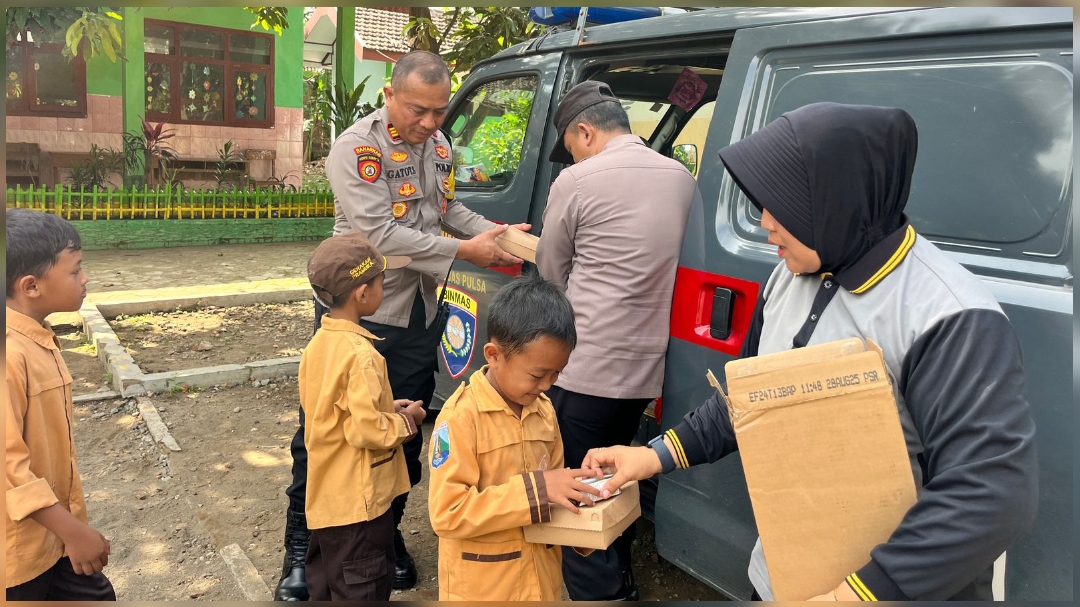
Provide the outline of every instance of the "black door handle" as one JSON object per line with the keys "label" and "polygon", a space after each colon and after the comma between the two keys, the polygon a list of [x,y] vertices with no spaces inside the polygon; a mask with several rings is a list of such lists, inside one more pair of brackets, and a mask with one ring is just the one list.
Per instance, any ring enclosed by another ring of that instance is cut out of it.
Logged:
{"label": "black door handle", "polygon": [[716,339],[725,340],[730,336],[735,293],[729,288],[719,287],[714,290],[714,295],[710,325],[710,336]]}

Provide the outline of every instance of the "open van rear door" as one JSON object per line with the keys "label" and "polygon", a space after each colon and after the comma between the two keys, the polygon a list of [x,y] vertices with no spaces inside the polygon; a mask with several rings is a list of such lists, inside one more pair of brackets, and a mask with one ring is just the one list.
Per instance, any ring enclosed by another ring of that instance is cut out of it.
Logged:
{"label": "open van rear door", "polygon": [[[482,64],[476,68],[453,98],[442,128],[453,145],[454,187],[456,198],[472,210],[495,222],[513,224],[528,222],[540,165],[547,162],[541,155],[540,146],[548,116],[561,53],[547,53]],[[440,372],[437,376],[435,407],[439,406],[472,372],[483,366],[482,348],[487,339],[483,320],[491,298],[500,287],[521,271],[521,267],[480,269],[464,261],[456,261],[447,281],[446,300],[450,306],[450,317],[438,347]],[[548,186],[545,182],[541,190],[546,193]]]}
{"label": "open van rear door", "polygon": [[[700,166],[699,185],[706,208],[696,210],[687,233],[676,288],[662,412],[662,429],[670,428],[711,395],[705,369],[721,374],[725,363],[736,355],[757,288],[778,261],[755,212],[726,175],[717,155],[720,148],[746,136],[786,111],[817,101],[899,106],[910,112],[920,129],[920,151],[907,212],[917,230],[980,277],[999,300],[1021,338],[1026,363],[1026,389],[1036,423],[1042,497],[1035,527],[1008,552],[1007,599],[1070,599],[1073,593],[1071,540],[1072,516],[1070,326],[1072,322],[1072,15],[1070,9],[964,8],[908,11],[743,29],[735,33]],[[737,454],[717,463],[663,476],[655,506],[656,540],[660,555],[738,600],[751,596],[745,569],[757,534]],[[733,296],[734,306],[716,308],[730,315],[717,332],[713,300]]]}

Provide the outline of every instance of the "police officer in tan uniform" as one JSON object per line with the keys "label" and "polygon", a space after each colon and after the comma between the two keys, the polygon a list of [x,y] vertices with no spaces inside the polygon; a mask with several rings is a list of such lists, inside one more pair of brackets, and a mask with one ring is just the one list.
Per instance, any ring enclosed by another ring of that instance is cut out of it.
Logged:
{"label": "police officer in tan uniform", "polygon": [[[450,79],[445,63],[435,54],[414,50],[395,63],[390,86],[383,88],[387,105],[349,127],[336,138],[326,162],[326,172],[335,195],[335,235],[355,231],[362,233],[385,255],[407,255],[413,260],[410,267],[386,272],[383,304],[375,314],[360,321],[362,326],[381,339],[374,346],[386,359],[393,396],[430,403],[435,387],[437,328],[432,326],[437,312],[436,287],[456,258],[481,267],[519,264],[521,260],[503,251],[494,241],[508,226],[498,226],[465,208],[454,196],[453,166],[451,145],[440,130],[450,100]],[[292,442],[293,482],[286,492],[290,500],[285,537],[286,556],[275,600],[305,600],[308,596],[303,569],[309,536],[304,515],[308,455],[303,440],[303,414],[301,410],[300,427]],[[394,589],[410,588],[416,583],[417,572],[399,530],[395,534],[396,565]],[[420,482],[422,441],[419,436],[402,445],[412,486]],[[408,494],[396,498],[392,505],[395,528],[400,524]],[[457,239],[440,236],[443,227],[473,238]],[[316,301],[316,329],[326,308]]]}

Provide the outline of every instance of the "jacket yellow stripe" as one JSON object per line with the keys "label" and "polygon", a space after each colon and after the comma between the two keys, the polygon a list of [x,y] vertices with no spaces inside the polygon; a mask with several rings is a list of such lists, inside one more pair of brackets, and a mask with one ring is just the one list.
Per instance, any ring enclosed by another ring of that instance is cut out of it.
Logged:
{"label": "jacket yellow stripe", "polygon": [[858,294],[870,288],[890,273],[905,257],[912,247],[915,241],[915,231],[913,226],[909,225],[906,231],[904,239],[899,247],[885,264],[869,279],[859,287],[851,291],[854,294]]}
{"label": "jacket yellow stripe", "polygon": [[852,590],[858,596],[861,601],[867,601],[869,600],[866,596],[856,585],[851,579],[851,576],[848,576],[845,580],[847,584]]}
{"label": "jacket yellow stripe", "polygon": [[877,601],[876,596],[870,591],[856,574],[852,572],[846,579],[849,585],[860,597],[863,601]]}
{"label": "jacket yellow stripe", "polygon": [[680,454],[681,445],[678,440],[673,431],[673,428],[664,433],[667,438],[669,438],[674,448],[673,453],[674,458],[676,459],[676,463],[681,466],[681,452]]}
{"label": "jacket yellow stripe", "polygon": [[682,445],[673,429],[669,429],[665,434],[671,441],[675,448],[676,454],[679,460],[681,468],[689,468],[689,463]]}

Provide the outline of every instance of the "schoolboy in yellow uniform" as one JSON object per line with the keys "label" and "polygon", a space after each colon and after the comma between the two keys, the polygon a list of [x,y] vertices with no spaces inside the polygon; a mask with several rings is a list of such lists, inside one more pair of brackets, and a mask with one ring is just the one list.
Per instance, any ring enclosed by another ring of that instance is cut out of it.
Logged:
{"label": "schoolboy in yellow uniform", "polygon": [[101,571],[108,562],[110,544],[101,533],[89,526],[75,452],[72,411],[72,380],[62,356],[59,342],[45,318],[52,313],[79,310],[85,297],[88,279],[81,267],[81,239],[73,226],[61,217],[25,209],[9,209],[6,213],[6,569],[6,599],[10,601],[115,601],[113,586]]}
{"label": "schoolboy in yellow uniform", "polygon": [[409,491],[409,480],[400,444],[415,437],[425,414],[420,401],[393,400],[384,359],[371,342],[377,338],[359,325],[359,318],[373,314],[382,302],[384,270],[407,266],[409,257],[384,257],[360,234],[352,233],[327,239],[316,248],[308,263],[308,276],[316,297],[330,309],[302,356],[299,371],[300,402],[306,419],[304,437],[308,452],[308,479],[306,491],[306,518],[312,533],[306,559],[307,584],[311,600],[389,600],[394,576],[394,528],[390,505],[393,498]]}
{"label": "schoolboy in yellow uniform", "polygon": [[554,410],[544,392],[555,382],[576,342],[573,309],[563,293],[552,284],[537,276],[519,279],[502,288],[491,303],[487,329],[489,341],[483,349],[487,365],[478,371],[447,400],[437,420],[430,447],[429,516],[435,532],[439,537],[439,600],[561,600],[562,579],[560,546],[525,543],[522,526],[548,521],[553,505],[578,512],[574,501],[586,493],[598,495],[598,491],[576,479],[592,475],[591,471],[563,469],[563,447]]}

